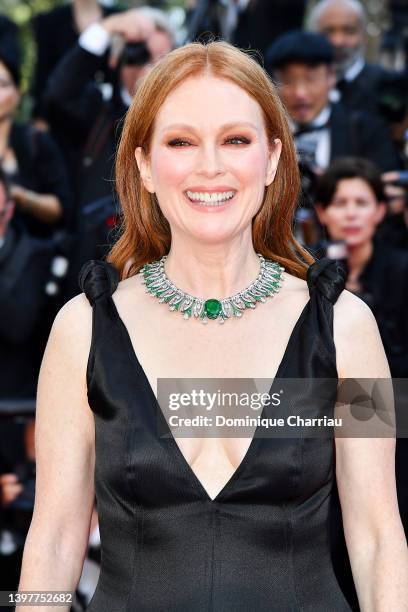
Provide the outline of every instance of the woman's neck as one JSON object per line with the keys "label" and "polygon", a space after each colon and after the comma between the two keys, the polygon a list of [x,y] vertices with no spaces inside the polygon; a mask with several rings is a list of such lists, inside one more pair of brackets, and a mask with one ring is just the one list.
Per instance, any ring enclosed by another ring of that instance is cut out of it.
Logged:
{"label": "woman's neck", "polygon": [[259,258],[253,248],[252,241],[248,244],[240,236],[233,244],[228,244],[199,246],[185,243],[173,242],[165,263],[165,271],[169,279],[180,289],[196,297],[221,299],[229,297],[235,293],[244,289],[255,280],[260,270]]}
{"label": "woman's neck", "polygon": [[373,243],[371,239],[369,241],[349,248],[348,262],[349,270],[349,278],[354,279],[358,277],[371,257],[373,250]]}

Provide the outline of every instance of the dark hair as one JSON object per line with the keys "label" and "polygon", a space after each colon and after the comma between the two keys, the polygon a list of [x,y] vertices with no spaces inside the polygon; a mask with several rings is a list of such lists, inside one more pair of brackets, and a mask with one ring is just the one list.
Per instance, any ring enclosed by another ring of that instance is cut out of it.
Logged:
{"label": "dark hair", "polygon": [[367,183],[375,195],[378,202],[384,201],[385,196],[380,172],[376,165],[367,159],[355,157],[344,157],[336,160],[331,164],[324,174],[320,176],[317,182],[316,197],[316,202],[320,204],[325,208],[329,206],[337,189],[338,183],[343,179],[359,178]]}
{"label": "dark hair", "polygon": [[332,45],[326,37],[317,33],[300,30],[292,30],[278,37],[268,48],[265,55],[265,60],[268,70],[273,72],[275,70],[286,66],[291,63],[300,63],[311,66],[317,66],[323,64],[330,66],[334,58]]}
{"label": "dark hair", "polygon": [[20,84],[21,76],[21,71],[22,51],[19,39],[19,33],[17,25],[12,20],[0,15],[0,61],[9,72],[15,86],[18,88]]}

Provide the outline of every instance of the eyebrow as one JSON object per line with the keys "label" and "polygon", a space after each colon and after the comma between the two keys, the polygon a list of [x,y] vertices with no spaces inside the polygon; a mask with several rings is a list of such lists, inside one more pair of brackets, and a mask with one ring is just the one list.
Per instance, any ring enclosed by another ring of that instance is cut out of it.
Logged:
{"label": "eyebrow", "polygon": [[[221,125],[220,131],[226,131],[230,129],[243,127],[247,127],[251,128],[257,132],[259,131],[259,128],[254,124],[250,122],[233,122],[229,123]],[[161,133],[172,130],[181,129],[189,130],[193,132],[197,132],[197,130],[194,126],[186,124],[180,123],[175,123],[177,124],[172,124],[164,127],[161,131]]]}

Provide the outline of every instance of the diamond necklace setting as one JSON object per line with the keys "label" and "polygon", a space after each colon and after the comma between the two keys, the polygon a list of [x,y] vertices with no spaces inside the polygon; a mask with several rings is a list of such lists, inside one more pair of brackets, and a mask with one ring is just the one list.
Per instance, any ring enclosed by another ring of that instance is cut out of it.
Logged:
{"label": "diamond necklace setting", "polygon": [[246,309],[255,308],[258,302],[265,302],[268,297],[273,297],[279,290],[282,284],[284,267],[277,263],[266,259],[258,252],[258,257],[260,261],[260,271],[255,281],[243,290],[221,300],[197,298],[177,288],[169,279],[164,270],[164,265],[167,255],[162,256],[159,260],[144,265],[139,272],[141,283],[145,285],[145,290],[162,303],[167,303],[171,311],[179,311],[187,321],[191,317],[196,318],[205,324],[210,320],[217,320],[221,324],[233,317],[241,317]]}

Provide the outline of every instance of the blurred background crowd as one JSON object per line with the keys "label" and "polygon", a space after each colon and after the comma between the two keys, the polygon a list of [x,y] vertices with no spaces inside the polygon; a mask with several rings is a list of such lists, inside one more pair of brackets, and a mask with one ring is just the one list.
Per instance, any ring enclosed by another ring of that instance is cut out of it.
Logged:
{"label": "blurred background crowd", "polygon": [[[36,386],[43,352],[56,311],[79,291],[77,279],[80,266],[89,259],[103,257],[115,240],[122,216],[114,188],[114,158],[124,116],[141,79],[162,56],[181,44],[213,35],[255,52],[254,56],[269,73],[287,110],[302,177],[302,193],[292,226],[297,238],[316,258],[326,256],[339,260],[347,272],[347,288],[368,303],[376,318],[394,379],[408,377],[408,206],[408,0],[319,0],[205,0],[130,2],[80,0],[64,3],[53,0],[0,0],[0,590],[17,590],[23,546],[33,508],[35,485],[35,454],[34,443]],[[73,610],[83,610],[93,595],[99,572],[99,537],[96,507],[90,528],[89,549]],[[397,479],[400,510],[406,532],[408,524],[407,440],[397,442]]]}

